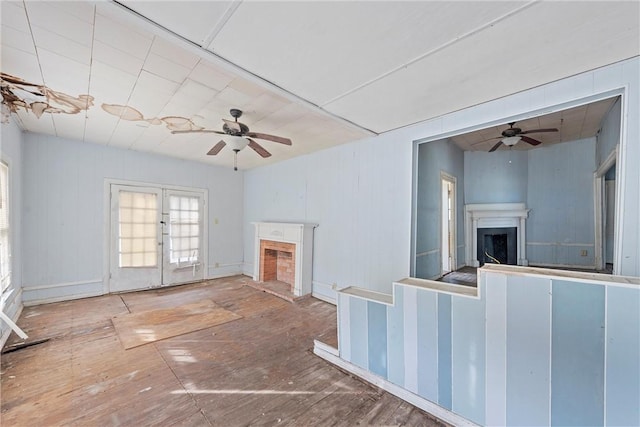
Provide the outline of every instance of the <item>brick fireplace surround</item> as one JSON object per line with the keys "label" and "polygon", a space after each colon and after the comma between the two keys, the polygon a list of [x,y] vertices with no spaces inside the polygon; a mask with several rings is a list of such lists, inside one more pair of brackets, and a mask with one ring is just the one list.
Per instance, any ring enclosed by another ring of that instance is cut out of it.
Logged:
{"label": "brick fireplace surround", "polygon": [[275,280],[290,284],[292,294],[294,290],[295,272],[295,244],[265,240],[260,240],[260,282],[263,282]]}
{"label": "brick fireplace surround", "polygon": [[255,222],[255,248],[253,281],[260,282],[279,281],[291,285],[291,291],[296,298],[312,293],[312,267],[313,233],[318,224],[304,223]]}

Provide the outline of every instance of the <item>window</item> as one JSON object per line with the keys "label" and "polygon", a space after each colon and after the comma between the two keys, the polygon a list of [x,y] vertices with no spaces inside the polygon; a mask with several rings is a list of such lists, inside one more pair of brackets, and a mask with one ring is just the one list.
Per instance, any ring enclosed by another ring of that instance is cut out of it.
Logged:
{"label": "window", "polygon": [[8,288],[11,282],[10,247],[9,206],[9,199],[8,195],[9,189],[8,183],[9,173],[8,166],[4,162],[0,162],[0,270],[1,292]]}
{"label": "window", "polygon": [[157,266],[158,255],[157,228],[158,203],[156,194],[136,192],[120,191],[119,198],[119,267],[153,267]]}
{"label": "window", "polygon": [[198,260],[199,254],[199,238],[200,234],[199,225],[199,197],[177,196],[171,195],[169,199],[170,207],[169,213],[170,259],[170,263],[194,262]]}

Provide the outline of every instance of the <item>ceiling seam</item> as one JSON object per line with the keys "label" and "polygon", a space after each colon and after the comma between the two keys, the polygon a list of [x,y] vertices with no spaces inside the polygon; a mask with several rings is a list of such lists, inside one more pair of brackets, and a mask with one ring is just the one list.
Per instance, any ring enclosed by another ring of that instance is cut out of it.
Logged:
{"label": "ceiling seam", "polygon": [[198,50],[200,54],[204,54],[215,58],[218,62],[230,67],[243,78],[247,79],[250,78],[260,82],[272,90],[279,92],[279,95],[306,106],[317,112],[339,121],[349,126],[356,128],[373,136],[379,135],[380,133],[365,127],[325,109],[321,106],[286,89],[281,86],[258,75],[242,67],[222,56],[210,50],[206,49],[200,45],[161,25],[123,4],[118,0],[111,0],[111,3],[116,5],[135,17],[139,18],[188,45]]}
{"label": "ceiling seam", "polygon": [[329,100],[323,103],[322,106],[326,106],[343,98],[368,86],[416,63],[436,53],[476,34],[488,28],[492,27],[497,23],[521,12],[536,4],[541,2],[541,0],[532,0],[524,5],[490,21],[439,46],[429,51],[424,53],[413,59],[374,78],[367,81]]}
{"label": "ceiling seam", "polygon": [[[46,83],[39,55],[38,47],[36,45],[35,36],[34,38],[31,22],[29,18],[29,13],[27,9],[26,0],[23,0],[23,7],[25,14],[26,19],[29,27],[29,30],[33,44],[36,57],[38,63],[38,67],[42,80],[43,85],[46,87]],[[53,115],[50,115],[52,126],[56,136],[59,136],[57,130],[55,123],[53,119]]]}
{"label": "ceiling seam", "polygon": [[212,42],[222,30],[241,4],[243,0],[233,0],[231,4],[227,9],[222,17],[211,32],[203,41],[202,47],[206,46],[207,50],[211,49]]}
{"label": "ceiling seam", "polygon": [[[94,4],[93,9],[93,15],[91,45],[91,49],[89,69],[88,83],[87,90],[87,94],[90,95],[91,91],[91,81],[93,66],[93,59],[95,39],[95,33],[96,11],[96,7]],[[82,141],[85,142],[88,119],[89,101],[88,97],[85,106],[84,115],[85,117],[83,131]]]}

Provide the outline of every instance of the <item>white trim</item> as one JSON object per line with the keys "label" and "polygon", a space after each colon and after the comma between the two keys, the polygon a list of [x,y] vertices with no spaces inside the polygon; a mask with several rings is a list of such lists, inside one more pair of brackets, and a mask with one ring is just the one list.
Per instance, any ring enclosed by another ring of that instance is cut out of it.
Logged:
{"label": "white trim", "polygon": [[452,425],[463,427],[464,426],[479,426],[473,422],[401,387],[386,380],[327,351],[321,346],[316,346],[314,341],[314,354],[348,372],[358,377],[374,386],[378,387],[446,422]]}
{"label": "white trim", "polygon": [[90,293],[69,295],[47,298],[36,300],[31,300],[23,301],[23,305],[26,307],[57,302],[68,301],[87,298],[100,296],[105,295],[101,293],[91,292]]}
{"label": "white trim", "polygon": [[606,285],[604,288],[605,295],[604,318],[604,341],[603,380],[603,425],[606,426],[607,424],[607,355],[608,345],[607,347],[608,339],[608,288]]}
{"label": "white trim", "polygon": [[[605,174],[611,167],[617,163],[620,142],[619,141],[594,173],[594,222],[595,232],[594,236],[595,246],[595,265],[596,269],[603,269],[606,263],[605,259],[605,255],[603,251],[604,245],[604,218],[605,200],[604,196],[605,188]],[[618,214],[616,210],[616,216],[615,223],[619,223]],[[615,235],[614,240],[614,251],[615,253],[615,240],[619,236]],[[614,269],[615,271],[615,255],[614,253]],[[619,184],[616,181],[616,186]]]}
{"label": "white trim", "polygon": [[529,245],[534,246],[554,246],[575,247],[595,247],[594,243],[580,243],[554,242],[527,242],[526,245],[529,246]]}
{"label": "white trim", "polygon": [[634,277],[615,275],[575,271],[557,270],[544,268],[512,266],[512,265],[485,264],[482,268],[478,269],[478,274],[506,274],[515,276],[541,277],[551,280],[556,279],[560,280],[584,283],[597,284],[605,286],[612,286],[628,288],[637,290],[640,286],[640,277]]}
{"label": "white trim", "polygon": [[[324,301],[333,305],[337,305],[337,296],[336,292],[337,286],[336,284],[329,284],[313,280],[312,281],[312,296],[320,300]],[[329,291],[324,293],[318,292],[316,291],[322,289]]]}
{"label": "white trim", "polygon": [[530,267],[539,268],[559,268],[578,269],[587,270],[600,271],[593,265],[587,264],[583,265],[579,264],[561,264],[543,263],[539,263],[535,262],[529,265]]}
{"label": "white trim", "polygon": [[476,267],[480,266],[478,259],[477,248],[477,230],[483,228],[512,227],[516,227],[517,265],[525,266],[529,265],[526,256],[526,221],[530,209],[527,209],[525,203],[492,203],[490,204],[468,204],[464,206],[466,258],[466,264]]}
{"label": "white trim", "polygon": [[318,340],[314,339],[314,348],[318,348],[322,351],[329,353],[337,357],[339,357],[339,353],[338,349],[333,347]]}
{"label": "white trim", "polygon": [[80,281],[59,283],[55,284],[44,285],[24,286],[22,288],[25,292],[29,291],[33,291],[47,289],[60,288],[78,286],[85,285],[102,282],[102,278],[96,278],[98,279]]}
{"label": "white trim", "polygon": [[[442,170],[440,170],[440,189],[442,192],[442,182],[445,181],[453,185],[453,190],[450,196],[452,203],[452,224],[451,228],[452,232],[452,236],[449,240],[447,246],[451,255],[450,271],[442,270],[444,253],[442,253],[443,241],[440,242],[440,248],[441,252],[440,257],[440,270],[442,275],[456,270],[457,266],[457,208],[458,210],[457,201],[457,194],[458,190],[457,185],[457,178],[454,176],[449,174]],[[440,212],[440,234],[442,239],[443,218],[442,215],[444,208],[442,205],[442,193],[439,201],[441,201]]]}

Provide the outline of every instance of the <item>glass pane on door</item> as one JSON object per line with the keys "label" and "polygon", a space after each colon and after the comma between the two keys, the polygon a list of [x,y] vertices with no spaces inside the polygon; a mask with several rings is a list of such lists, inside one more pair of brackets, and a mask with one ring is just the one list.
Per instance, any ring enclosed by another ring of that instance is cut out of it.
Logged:
{"label": "glass pane on door", "polygon": [[174,264],[189,263],[195,262],[199,259],[200,245],[200,214],[199,197],[188,196],[170,195],[169,200],[170,207],[169,212],[169,251],[170,263]]}
{"label": "glass pane on door", "polygon": [[138,267],[157,267],[158,259],[157,228],[158,206],[158,194],[141,192],[119,191],[119,220],[118,224],[119,234],[119,268]]}

